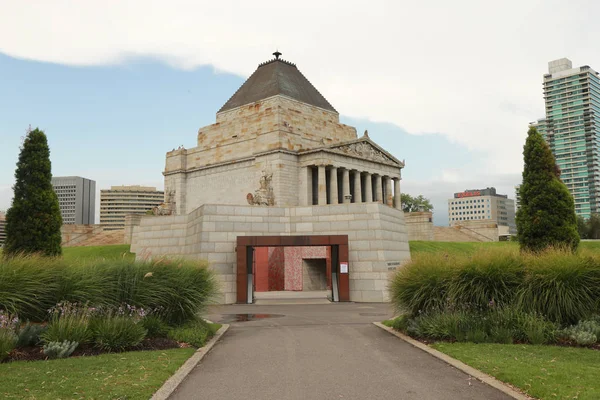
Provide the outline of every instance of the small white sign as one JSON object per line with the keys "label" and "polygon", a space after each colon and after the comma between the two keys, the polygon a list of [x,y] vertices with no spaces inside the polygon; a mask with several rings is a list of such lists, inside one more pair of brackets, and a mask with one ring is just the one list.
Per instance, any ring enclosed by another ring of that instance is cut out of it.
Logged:
{"label": "small white sign", "polygon": [[340,273],[348,273],[348,263],[343,262],[341,263],[340,264]]}

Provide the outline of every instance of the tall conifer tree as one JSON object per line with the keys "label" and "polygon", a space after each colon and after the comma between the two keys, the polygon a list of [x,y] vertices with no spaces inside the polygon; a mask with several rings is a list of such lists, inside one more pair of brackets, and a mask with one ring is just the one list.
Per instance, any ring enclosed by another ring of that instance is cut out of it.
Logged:
{"label": "tall conifer tree", "polygon": [[51,182],[52,175],[51,171],[50,152],[45,133],[37,128],[33,130],[29,130],[23,143],[17,164],[15,175],[14,197],[10,208],[6,214],[6,241],[4,249],[4,253],[8,256],[19,254],[26,254],[37,253],[49,256],[57,256],[61,254],[61,234],[60,229],[62,222],[57,196],[53,189]]}
{"label": "tall conifer tree", "polygon": [[567,247],[574,251],[578,246],[580,239],[577,229],[577,222],[574,205],[574,199],[560,178],[560,173],[554,157],[548,145],[535,127],[530,127],[524,148],[524,162],[523,183],[520,188],[521,198],[521,205],[517,214],[517,225],[519,242],[522,250],[538,252],[551,246],[562,247]]}

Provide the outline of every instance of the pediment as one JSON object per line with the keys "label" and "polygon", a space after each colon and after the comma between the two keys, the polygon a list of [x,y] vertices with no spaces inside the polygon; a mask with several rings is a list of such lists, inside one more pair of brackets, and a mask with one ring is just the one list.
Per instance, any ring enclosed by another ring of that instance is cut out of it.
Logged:
{"label": "pediment", "polygon": [[398,160],[367,137],[364,137],[354,141],[331,146],[330,149],[350,156],[377,162],[390,163],[396,164],[403,167],[404,163]]}

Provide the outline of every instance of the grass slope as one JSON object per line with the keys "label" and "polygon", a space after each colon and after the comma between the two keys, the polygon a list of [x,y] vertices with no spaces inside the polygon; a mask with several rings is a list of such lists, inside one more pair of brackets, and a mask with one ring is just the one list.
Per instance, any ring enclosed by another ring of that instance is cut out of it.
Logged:
{"label": "grass slope", "polygon": [[563,399],[596,400],[600,398],[600,352],[590,349],[548,346],[485,344],[459,343],[434,343],[432,347],[449,355],[502,381],[512,384],[531,396],[544,400],[549,399]]}
{"label": "grass slope", "polygon": [[33,362],[15,362],[0,364],[0,397],[11,399],[20,399],[24,398],[39,399],[98,398],[109,399],[148,399],[196,350],[192,348],[184,348],[158,351],[146,351],[108,354],[97,356]]}
{"label": "grass slope", "polygon": [[63,255],[65,259],[70,260],[97,258],[114,259],[119,259],[123,258],[128,259],[135,259],[135,254],[129,252],[131,246],[127,244],[125,245],[115,245],[97,246],[75,247],[63,247]]}
{"label": "grass slope", "polygon": [[[451,254],[472,254],[479,249],[487,249],[491,248],[496,249],[518,249],[518,242],[512,242],[445,242],[423,241],[412,241],[409,242],[411,253],[413,255],[421,253],[434,253],[443,252]],[[587,250],[600,251],[600,241],[581,241],[579,248],[581,250]]]}

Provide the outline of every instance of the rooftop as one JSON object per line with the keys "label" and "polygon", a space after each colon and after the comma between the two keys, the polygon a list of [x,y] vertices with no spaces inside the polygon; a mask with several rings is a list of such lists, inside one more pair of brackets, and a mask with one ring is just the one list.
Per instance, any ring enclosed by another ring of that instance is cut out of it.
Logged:
{"label": "rooftop", "polygon": [[277,51],[272,54],[276,57],[259,65],[256,70],[223,106],[218,113],[233,109],[248,104],[252,103],[277,95],[283,95],[304,103],[337,113],[333,107],[308,80],[298,69],[295,64],[280,58],[281,53]]}

